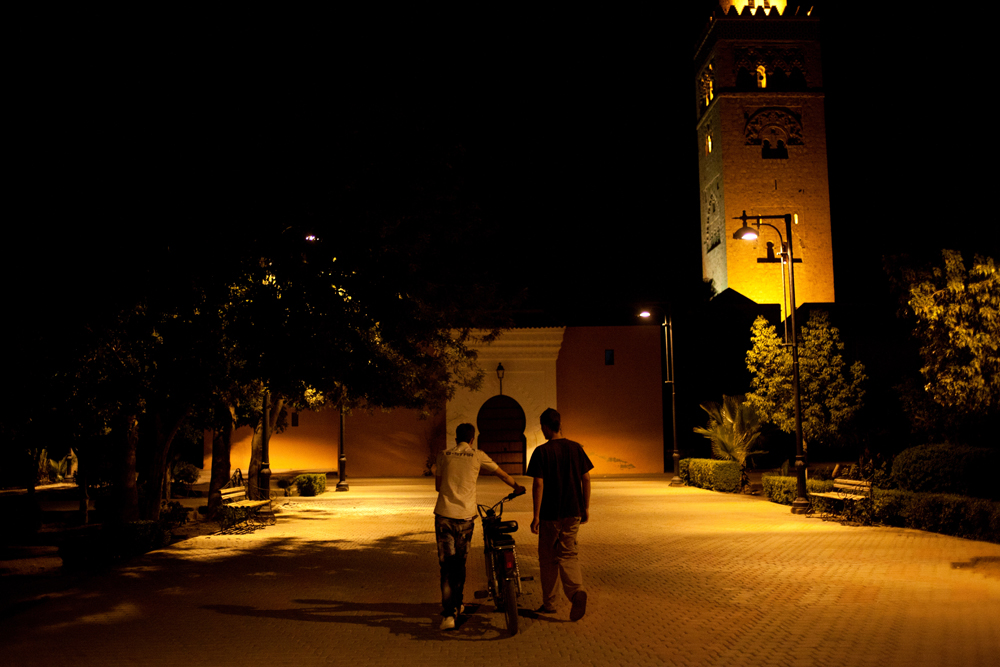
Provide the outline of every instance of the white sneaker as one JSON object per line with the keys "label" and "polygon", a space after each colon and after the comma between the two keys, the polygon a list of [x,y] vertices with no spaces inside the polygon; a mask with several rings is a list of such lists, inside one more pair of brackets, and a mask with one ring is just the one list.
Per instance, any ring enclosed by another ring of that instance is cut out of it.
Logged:
{"label": "white sneaker", "polygon": [[451,630],[455,628],[456,624],[456,620],[454,616],[447,616],[442,619],[439,629],[443,631],[446,630]]}

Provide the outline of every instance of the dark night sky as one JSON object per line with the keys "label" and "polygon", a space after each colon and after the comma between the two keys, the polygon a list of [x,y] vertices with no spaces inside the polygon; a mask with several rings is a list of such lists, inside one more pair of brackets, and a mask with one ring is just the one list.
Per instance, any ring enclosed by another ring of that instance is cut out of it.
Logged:
{"label": "dark night sky", "polygon": [[[22,248],[46,247],[45,253],[20,255],[35,272],[51,262],[113,262],[123,226],[136,249],[158,225],[188,230],[253,224],[244,203],[277,179],[337,160],[323,148],[341,130],[401,124],[465,146],[467,179],[482,207],[484,222],[500,232],[499,249],[511,281],[533,285],[536,294],[566,301],[570,313],[599,312],[644,299],[668,299],[700,279],[697,179],[692,91],[693,49],[714,0],[660,3],[671,8],[541,11],[526,15],[495,7],[444,16],[239,16],[211,22],[204,17],[133,17],[135,30],[80,30],[74,16],[57,25],[39,21],[18,84],[19,140],[25,147],[14,189],[26,198],[10,240]],[[970,247],[972,193],[990,192],[990,175],[977,172],[978,153],[994,148],[994,135],[980,135],[969,108],[985,100],[975,52],[978,42],[969,35],[975,17],[895,14],[892,3],[815,2],[823,19],[833,212],[839,295],[855,295],[864,273],[877,270],[878,254],[906,246],[897,233],[933,224],[937,230],[917,245]],[[38,231],[69,224],[68,230],[39,237]],[[995,238],[976,246],[996,252]],[[864,4],[864,17],[845,6]]]}

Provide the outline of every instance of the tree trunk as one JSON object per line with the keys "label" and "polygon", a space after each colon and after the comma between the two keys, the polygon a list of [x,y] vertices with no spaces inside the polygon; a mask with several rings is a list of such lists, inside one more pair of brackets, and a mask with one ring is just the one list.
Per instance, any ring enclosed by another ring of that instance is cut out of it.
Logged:
{"label": "tree trunk", "polygon": [[[89,490],[87,485],[86,470],[83,459],[78,452],[77,457],[77,481],[79,493],[79,506],[77,520],[81,526],[89,524]],[[85,452],[84,448],[80,447],[78,451]]]}
{"label": "tree trunk", "polygon": [[[254,499],[266,499],[266,493],[259,489],[259,473],[261,469],[263,453],[263,411],[253,434],[251,452],[251,459],[248,466],[247,483],[247,497]],[[273,393],[269,393],[269,413],[268,436],[272,435],[284,402],[283,398]]]}
{"label": "tree trunk", "polygon": [[221,505],[221,490],[229,481],[231,474],[231,461],[230,456],[235,417],[235,406],[220,403],[217,408],[216,422],[220,427],[213,430],[212,441],[212,455],[210,488],[208,502],[208,511],[210,515],[214,514]]}
{"label": "tree trunk", "polygon": [[138,439],[138,425],[135,416],[129,415],[122,418],[114,436],[117,451],[114,457],[114,478],[112,512],[108,519],[113,523],[123,523],[137,520],[139,516],[136,464],[136,446]]}
{"label": "tree trunk", "polygon": [[168,457],[170,446],[189,411],[185,410],[171,418],[167,418],[161,410],[153,412],[151,424],[152,432],[147,436],[151,441],[152,447],[151,456],[146,467],[145,494],[143,499],[142,518],[155,521],[159,519],[161,500],[164,496],[165,485],[169,483],[169,474]]}

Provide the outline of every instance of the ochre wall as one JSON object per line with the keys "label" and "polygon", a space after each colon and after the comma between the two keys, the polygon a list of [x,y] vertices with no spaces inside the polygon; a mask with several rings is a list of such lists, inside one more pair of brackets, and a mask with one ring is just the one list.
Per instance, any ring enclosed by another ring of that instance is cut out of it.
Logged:
{"label": "ochre wall", "polygon": [[[661,328],[653,325],[613,327],[571,327],[566,330],[557,363],[558,379],[558,411],[562,414],[564,436],[583,445],[595,467],[591,474],[660,473],[664,472],[661,358]],[[605,350],[614,350],[614,365],[605,365]],[[528,417],[537,420],[537,414]]]}
{"label": "ochre wall", "polygon": [[[564,436],[582,443],[595,466],[593,474],[660,473],[664,471],[661,375],[662,342],[658,325],[617,327],[567,327],[556,363],[556,407],[563,416]],[[346,419],[345,446],[347,477],[417,477],[427,470],[428,458],[452,441],[455,434],[447,432],[444,410],[423,420],[413,410],[396,410],[388,413],[356,411]],[[338,411],[300,412],[298,427],[290,426],[272,438],[270,446],[270,468],[274,474],[307,471],[331,473],[337,471],[340,426]],[[232,467],[246,471],[250,456],[251,428],[237,430],[231,452]],[[529,435],[538,431],[538,420],[543,406],[526,405],[525,410]],[[605,350],[614,350],[614,365],[605,365]],[[528,458],[536,445],[532,438],[528,446]],[[206,451],[206,470],[210,469],[210,451]]]}
{"label": "ochre wall", "polygon": [[[409,477],[423,475],[429,455],[444,447],[444,411],[421,420],[418,412],[411,410],[396,410],[388,413],[357,411],[347,417],[345,425],[345,451],[348,477]],[[334,410],[299,413],[299,424],[273,436],[270,445],[270,467],[273,473],[294,471],[333,472],[338,470],[340,428],[339,413]],[[231,455],[231,466],[246,471],[249,462],[252,430],[247,426],[235,432]]]}

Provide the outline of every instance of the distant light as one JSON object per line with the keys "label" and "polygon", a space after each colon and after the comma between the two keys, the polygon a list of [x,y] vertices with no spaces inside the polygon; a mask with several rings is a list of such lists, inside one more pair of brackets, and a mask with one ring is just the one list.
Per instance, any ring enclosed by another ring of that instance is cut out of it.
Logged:
{"label": "distant light", "polygon": [[645,310],[641,312],[640,311],[639,316],[644,318],[648,318],[652,315],[649,311]]}
{"label": "distant light", "polygon": [[312,242],[318,240],[318,237],[310,234],[305,237],[305,240]]}

